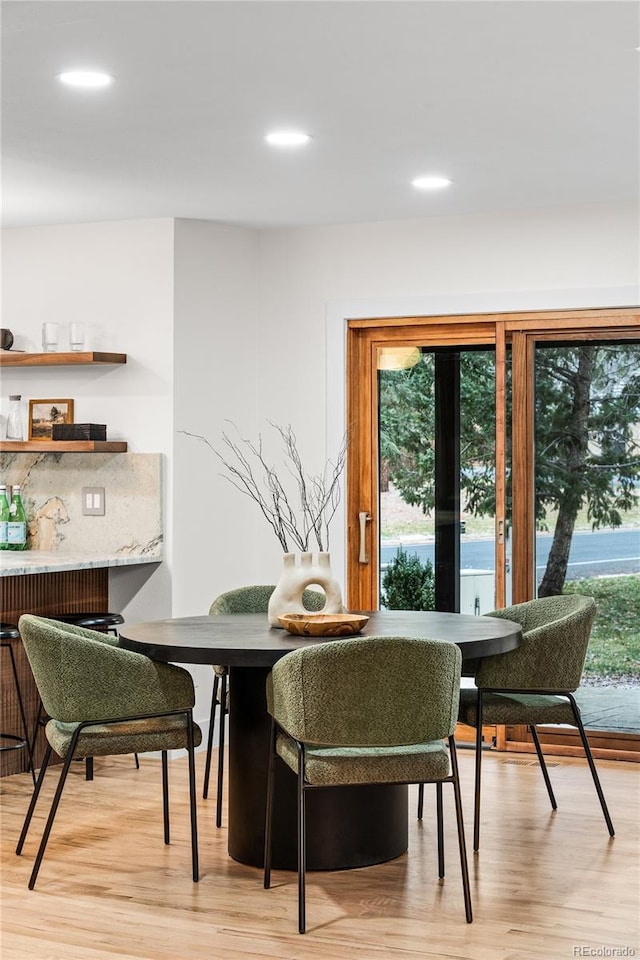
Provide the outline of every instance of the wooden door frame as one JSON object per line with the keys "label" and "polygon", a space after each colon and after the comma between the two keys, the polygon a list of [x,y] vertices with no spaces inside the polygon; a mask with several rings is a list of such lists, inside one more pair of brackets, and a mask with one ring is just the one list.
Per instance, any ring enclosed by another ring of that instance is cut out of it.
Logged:
{"label": "wooden door frame", "polygon": [[[377,537],[372,536],[378,521],[377,480],[370,466],[378,462],[376,357],[378,348],[385,346],[464,346],[488,344],[496,348],[496,525],[504,516],[504,499],[506,406],[506,388],[504,373],[507,343],[512,346],[512,382],[518,386],[513,392],[512,425],[525,440],[514,445],[512,460],[513,489],[518,492],[512,517],[513,541],[512,600],[518,602],[532,598],[534,591],[535,563],[535,542],[533,472],[533,356],[536,342],[557,340],[636,339],[640,334],[640,307],[635,307],[593,309],[352,319],[347,321],[347,421],[350,440],[347,461],[347,603],[351,609],[369,609],[377,604],[378,552]],[[366,552],[369,563],[359,563],[359,512],[374,518],[367,526]],[[504,597],[504,587],[497,567],[497,597]]]}
{"label": "wooden door frame", "polygon": [[[347,418],[349,441],[347,460],[347,605],[349,609],[375,609],[378,605],[378,471],[371,468],[379,459],[378,436],[377,357],[379,348],[383,346],[448,346],[461,348],[468,345],[494,345],[496,316],[489,314],[455,317],[448,316],[377,318],[349,320],[347,326]],[[360,561],[360,512],[372,519],[367,523],[365,548],[366,562]]]}
{"label": "wooden door frame", "polygon": [[[382,346],[442,346],[461,347],[486,344],[496,347],[496,606],[505,605],[506,451],[506,351],[509,344],[512,350],[512,431],[520,439],[512,445],[512,602],[523,602],[535,595],[535,540],[534,437],[533,422],[534,400],[533,360],[536,342],[605,339],[637,339],[640,335],[640,307],[590,309],[353,319],[347,321],[347,420],[350,439],[347,461],[347,604],[350,609],[370,609],[378,606],[378,476],[372,465],[378,463],[377,351]],[[595,755],[639,758],[640,740],[626,735],[596,735]],[[534,748],[525,727],[496,729],[496,742],[503,750],[528,751]],[[580,753],[570,733],[552,728],[540,734],[550,753]],[[360,512],[372,519],[366,524],[365,563],[360,563]]]}
{"label": "wooden door frame", "polygon": [[518,387],[512,389],[512,436],[518,439],[512,445],[512,522],[513,538],[512,561],[512,603],[523,602],[535,596],[535,499],[534,476],[535,451],[534,422],[534,364],[535,348],[538,343],[551,342],[637,339],[640,335],[640,308],[613,308],[609,310],[559,311],[505,316],[505,336],[512,348],[512,384]]}
{"label": "wooden door frame", "polygon": [[[638,339],[640,335],[640,313],[638,308],[616,308],[609,310],[560,312],[552,319],[546,315],[506,320],[506,330],[512,346],[512,377],[520,388],[512,391],[512,460],[513,547],[512,552],[512,594],[514,603],[526,601],[536,595],[535,551],[535,490],[534,475],[535,453],[534,418],[535,389],[534,378],[535,349],[538,343],[559,343],[586,341]],[[610,732],[590,732],[589,737],[594,755],[603,759],[612,758],[640,761],[640,738],[633,735]],[[540,727],[539,738],[545,745],[545,753],[583,757],[583,750],[577,733],[555,727]],[[531,752],[534,748],[528,728],[522,725],[497,728],[496,737],[498,747],[512,752]]]}

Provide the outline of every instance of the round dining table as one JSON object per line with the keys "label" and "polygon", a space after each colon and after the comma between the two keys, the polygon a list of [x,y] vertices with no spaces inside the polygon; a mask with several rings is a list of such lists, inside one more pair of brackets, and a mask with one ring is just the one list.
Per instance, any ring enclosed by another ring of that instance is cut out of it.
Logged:
{"label": "round dining table", "polygon": [[[230,674],[229,745],[228,843],[229,856],[242,863],[259,867],[263,865],[266,788],[270,725],[266,707],[266,678],[275,661],[299,647],[336,638],[293,636],[283,630],[270,627],[265,614],[238,614],[177,618],[122,626],[119,639],[120,646],[164,662],[228,665]],[[406,785],[369,785],[313,790],[307,798],[307,865],[310,870],[327,870],[369,865],[392,859],[406,852],[408,841],[408,794]],[[366,611],[369,620],[359,636],[395,636],[437,639],[457,644],[465,662],[515,649],[521,641],[521,625],[504,619],[430,611]],[[296,777],[285,764],[276,764],[273,840],[273,868],[297,869],[296,809]]]}

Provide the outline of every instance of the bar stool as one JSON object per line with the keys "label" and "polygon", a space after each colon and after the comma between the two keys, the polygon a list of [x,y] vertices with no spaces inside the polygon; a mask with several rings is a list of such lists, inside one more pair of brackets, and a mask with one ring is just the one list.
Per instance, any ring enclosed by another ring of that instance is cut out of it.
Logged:
{"label": "bar stool", "polygon": [[18,629],[15,625],[0,621],[0,647],[8,650],[10,659],[12,672],[24,736],[1,732],[0,737],[0,752],[26,748],[28,756],[28,768],[31,773],[34,785],[36,781],[32,749],[30,744],[23,700],[11,641],[19,639],[20,635]]}
{"label": "bar stool", "polygon": [[65,623],[96,630],[102,632],[109,632],[118,635],[117,627],[125,622],[121,614],[106,612],[78,612],[80,613],[60,614],[51,614],[49,619],[54,619]]}
{"label": "bar stool", "polygon": [[[105,633],[112,633],[118,635],[118,626],[124,623],[124,619],[121,614],[109,612],[76,612],[67,614],[60,614],[54,613],[48,615],[50,619],[57,620],[61,622]],[[86,757],[86,780],[93,780],[93,757]],[[42,725],[46,724],[48,718],[41,716],[41,708],[38,718],[38,724]],[[138,755],[134,754],[136,766],[139,770],[139,760]]]}

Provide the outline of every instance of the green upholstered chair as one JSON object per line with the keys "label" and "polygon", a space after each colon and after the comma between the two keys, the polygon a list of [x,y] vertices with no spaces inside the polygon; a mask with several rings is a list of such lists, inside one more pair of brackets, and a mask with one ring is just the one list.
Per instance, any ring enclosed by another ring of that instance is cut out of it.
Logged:
{"label": "green upholstered chair", "polygon": [[[121,614],[109,612],[95,612],[83,611],[69,614],[51,614],[48,619],[56,620],[69,625],[78,626],[113,635],[113,645],[117,645],[118,627],[124,623],[124,618]],[[44,727],[50,718],[43,711],[42,703],[40,702],[37,713],[33,739],[34,746],[37,738],[38,727]],[[93,780],[93,757],[87,757],[85,761],[86,769],[86,780]],[[136,768],[139,769],[139,760],[137,753],[133,755]]]}
{"label": "green upholstered chair", "polygon": [[193,722],[194,689],[191,675],[181,667],[156,662],[144,656],[118,647],[115,639],[92,630],[30,615],[20,617],[19,629],[43,705],[50,718],[45,729],[48,744],[16,850],[21,853],[53,750],[64,760],[57,786],[29,882],[29,890],[34,887],[72,760],[78,758],[161,751],[164,825],[164,841],[169,844],[168,775],[167,751],[184,747],[188,750],[193,881],[198,881],[198,866],[194,748],[201,740],[200,730]]}
{"label": "green upholstered chair", "polygon": [[299,933],[305,932],[305,875],[306,857],[305,800],[308,789],[365,784],[437,783],[437,823],[439,877],[444,878],[442,807],[442,783],[453,783],[466,917],[471,923],[472,914],[454,733],[458,709],[461,655],[456,645],[430,639],[371,637],[332,641],[300,648],[284,656],[274,665],[267,682],[267,705],[272,721],[266,812],[264,886],[270,887],[272,818],[274,803],[274,769],[277,756],[298,776],[298,905]]}
{"label": "green upholstered chair", "polygon": [[528,726],[533,740],[552,808],[557,806],[536,729],[536,724],[567,724],[577,727],[579,732],[609,833],[613,836],[614,830],[574,694],[580,683],[591,629],[596,611],[596,604],[592,598],[576,595],[563,595],[536,599],[492,612],[490,616],[512,620],[521,625],[523,636],[521,645],[513,651],[484,658],[478,661],[475,676],[476,689],[468,688],[461,691],[459,720],[476,728],[475,806],[474,815],[474,851],[479,847],[482,724],[523,724]]}
{"label": "green upholstered chair", "polygon": [[[218,703],[225,706],[221,709],[219,731],[216,814],[216,825],[220,828],[222,821],[222,794],[224,763],[225,716],[228,711],[228,668],[223,665],[214,665],[214,680],[211,704],[203,789],[203,798],[207,800],[208,794],[212,754],[215,715]],[[235,589],[219,595],[213,602],[208,615],[225,615],[261,613],[267,614],[269,601],[276,585],[256,585]],[[303,594],[303,604],[311,611],[320,611],[325,603],[325,594],[311,590],[305,590]]]}

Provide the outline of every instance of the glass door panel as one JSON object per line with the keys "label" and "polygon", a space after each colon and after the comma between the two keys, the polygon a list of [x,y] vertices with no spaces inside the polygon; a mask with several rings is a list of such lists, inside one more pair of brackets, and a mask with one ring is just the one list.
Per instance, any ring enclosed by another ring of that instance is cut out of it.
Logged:
{"label": "glass door panel", "polygon": [[593,341],[573,343],[536,343],[534,359],[535,427],[535,512],[536,516],[535,587],[538,597],[575,591],[595,597],[599,609],[587,657],[584,682],[588,685],[607,686],[640,684],[640,633],[636,616],[640,603],[640,343]]}
{"label": "glass door panel", "polygon": [[495,424],[495,351],[491,349],[412,348],[400,347],[380,349],[378,356],[379,496],[379,593],[381,605],[397,609],[441,609],[473,614],[485,613],[496,607],[495,520]]}

